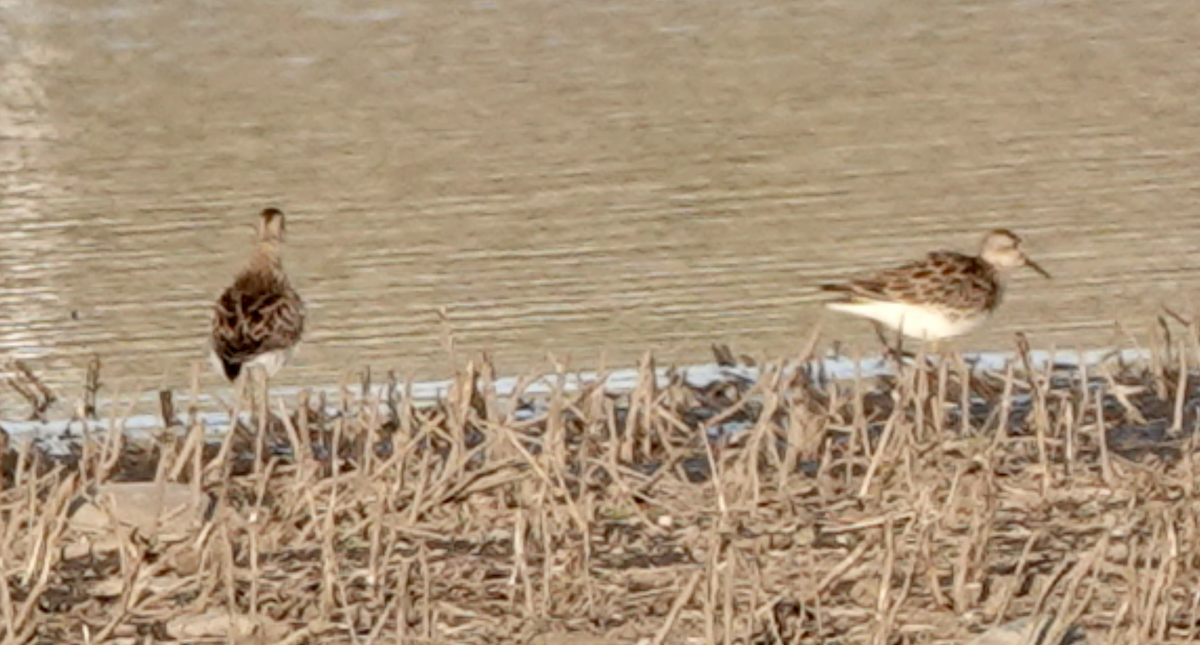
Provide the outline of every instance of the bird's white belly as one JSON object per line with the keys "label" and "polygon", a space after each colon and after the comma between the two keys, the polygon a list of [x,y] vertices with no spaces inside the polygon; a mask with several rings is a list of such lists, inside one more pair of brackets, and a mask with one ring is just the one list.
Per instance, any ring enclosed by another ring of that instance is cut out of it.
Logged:
{"label": "bird's white belly", "polygon": [[245,364],[244,368],[261,367],[266,371],[268,378],[273,378],[292,358],[296,349],[296,345],[286,349],[280,350],[273,350],[259,354]]}
{"label": "bird's white belly", "polygon": [[831,309],[856,315],[876,321],[909,337],[921,340],[933,340],[961,335],[970,332],[984,322],[988,316],[986,312],[957,316],[951,316],[942,310],[914,305],[890,302],[873,301],[871,302],[837,302],[826,305]]}
{"label": "bird's white belly", "polygon": [[[257,367],[264,369],[268,378],[273,378],[294,356],[299,346],[298,343],[286,349],[268,351],[259,354],[242,364],[242,374],[246,373],[250,368]],[[210,350],[209,357],[214,370],[219,374],[224,374],[224,368],[221,360],[216,353]]]}

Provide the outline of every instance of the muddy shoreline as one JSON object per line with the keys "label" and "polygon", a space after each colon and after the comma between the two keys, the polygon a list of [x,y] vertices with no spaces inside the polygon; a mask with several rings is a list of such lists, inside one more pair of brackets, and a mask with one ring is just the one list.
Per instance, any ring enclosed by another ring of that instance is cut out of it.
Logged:
{"label": "muddy shoreline", "polygon": [[761,363],[754,380],[733,376],[696,386],[679,374],[661,380],[653,360],[640,364],[633,388],[618,394],[593,385],[502,399],[496,395],[494,367],[480,356],[465,362],[448,390],[430,406],[351,387],[338,400],[279,397],[277,414],[206,443],[201,425],[164,427],[149,441],[99,434],[65,459],[42,454],[29,442],[6,447],[0,496],[13,622],[24,643],[81,642],[84,627],[115,642],[209,637],[244,642],[349,643],[371,638],[409,642],[530,642],[959,643],[1000,624],[1031,624],[1098,642],[1183,642],[1200,636],[1191,592],[1200,573],[1195,442],[1200,396],[1192,341],[1174,341],[1140,359],[1069,366],[1017,356],[998,370],[970,366],[961,356],[852,380],[834,379],[803,357]]}

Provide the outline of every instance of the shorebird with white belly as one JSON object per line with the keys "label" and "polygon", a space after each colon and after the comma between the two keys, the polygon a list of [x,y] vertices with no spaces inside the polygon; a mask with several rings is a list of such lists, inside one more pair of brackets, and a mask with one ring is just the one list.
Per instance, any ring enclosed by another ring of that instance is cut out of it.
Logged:
{"label": "shorebird with white belly", "polygon": [[211,347],[214,365],[232,382],[247,372],[261,369],[263,383],[261,404],[265,404],[266,384],[292,357],[304,333],[305,305],[293,288],[283,268],[281,255],[285,232],[285,215],[276,208],[266,208],[259,216],[257,242],[248,262],[216,302],[212,322]]}
{"label": "shorebird with white belly", "polygon": [[985,235],[978,257],[949,251],[932,252],[926,258],[843,283],[822,285],[822,290],[839,294],[841,298],[825,305],[830,309],[866,318],[894,330],[910,338],[933,341],[965,334],[982,325],[1000,305],[1005,287],[1005,274],[1014,269],[1027,266],[1048,279],[1049,274],[1023,252],[1021,238],[1009,230],[997,229]]}

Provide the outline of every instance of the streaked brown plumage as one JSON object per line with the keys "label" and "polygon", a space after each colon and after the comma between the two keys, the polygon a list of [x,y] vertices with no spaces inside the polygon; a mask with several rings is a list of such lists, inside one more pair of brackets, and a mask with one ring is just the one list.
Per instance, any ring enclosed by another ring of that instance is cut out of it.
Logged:
{"label": "streaked brown plumage", "polygon": [[281,253],[285,227],[283,213],[276,208],[266,208],[260,215],[257,245],[246,266],[215,303],[212,332],[212,357],[228,379],[235,380],[248,366],[261,365],[270,377],[286,364],[300,342],[304,331],[305,309],[301,298],[292,287],[282,266]]}
{"label": "streaked brown plumage", "polygon": [[822,290],[842,294],[854,300],[884,300],[899,303],[919,305],[934,304],[952,311],[992,311],[999,305],[1002,291],[996,269],[979,258],[954,252],[931,252],[926,258],[841,284],[821,285]]}

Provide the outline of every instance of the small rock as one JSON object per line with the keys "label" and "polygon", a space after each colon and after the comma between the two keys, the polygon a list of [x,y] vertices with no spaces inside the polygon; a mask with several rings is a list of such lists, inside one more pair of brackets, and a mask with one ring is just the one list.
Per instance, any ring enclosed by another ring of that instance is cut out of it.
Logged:
{"label": "small rock", "polygon": [[617,641],[605,637],[586,634],[556,633],[547,633],[534,637],[529,645],[616,645]]}
{"label": "small rock", "polygon": [[288,626],[261,615],[254,621],[250,616],[214,610],[203,614],[180,616],[169,620],[166,624],[166,632],[174,639],[191,642],[202,639],[220,638],[239,643],[276,643],[286,637],[289,631]]}
{"label": "small rock", "polygon": [[1027,617],[1015,620],[993,628],[969,641],[968,645],[1070,645],[1084,639],[1082,630],[1077,626],[1070,626],[1057,643],[1049,643],[1045,641],[1049,636],[1049,632],[1054,620],[1053,616],[1042,617]]}
{"label": "small rock", "polygon": [[113,518],[126,527],[137,529],[144,537],[172,541],[185,538],[202,523],[211,503],[210,495],[201,494],[198,505],[189,485],[161,482],[119,482],[104,484],[90,494],[77,500],[69,521],[71,529],[88,534],[110,534],[114,528],[109,521]]}

